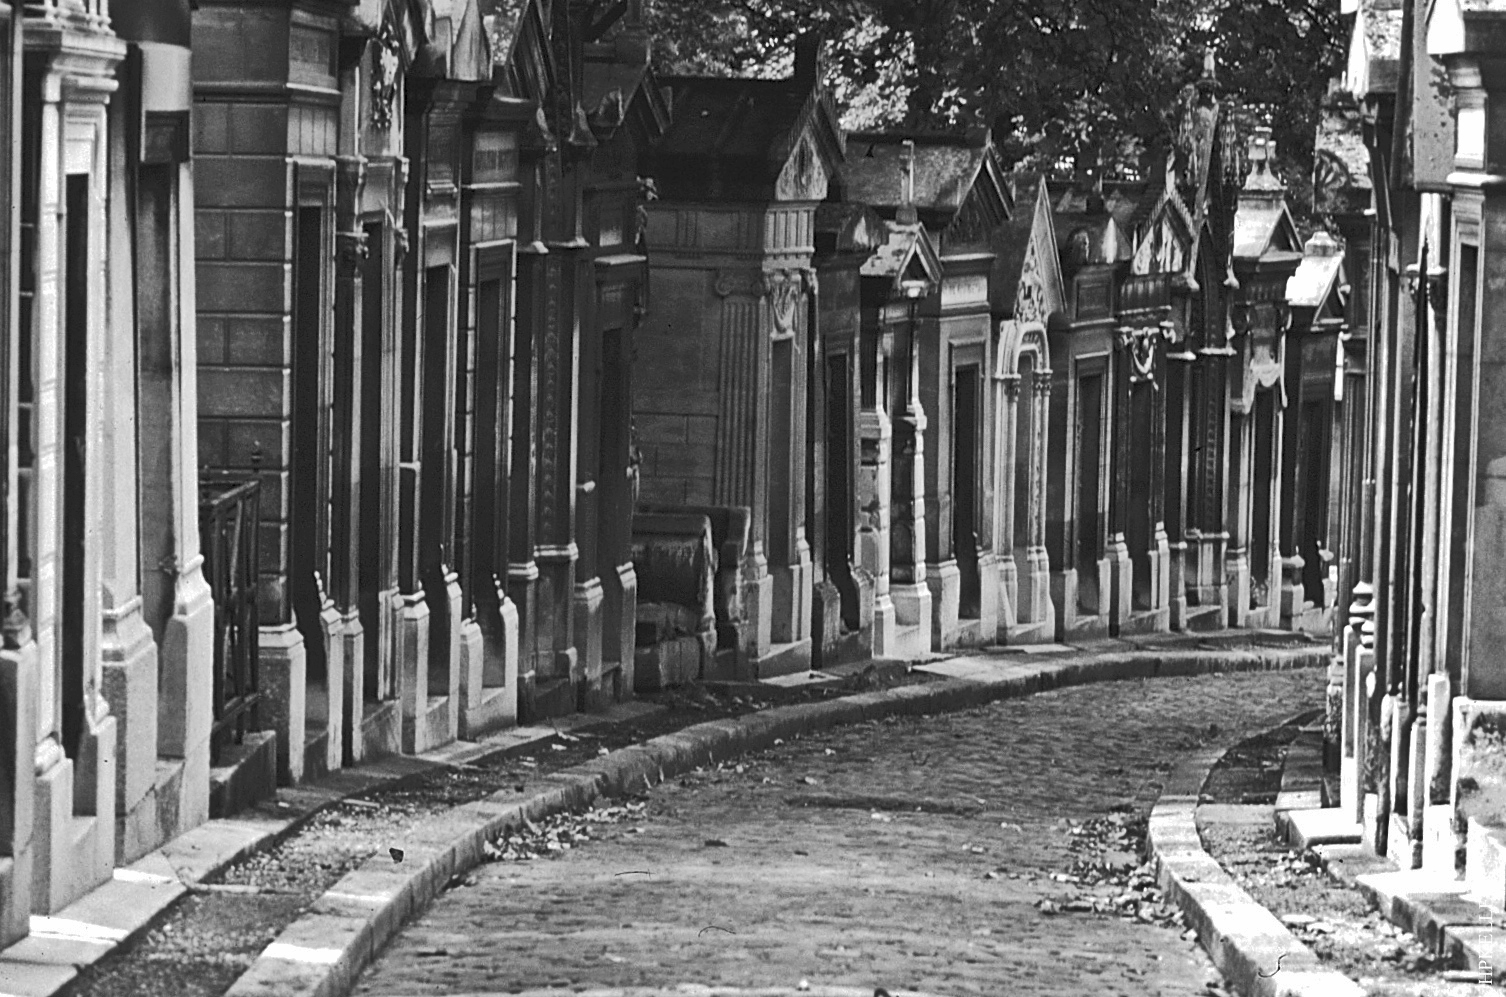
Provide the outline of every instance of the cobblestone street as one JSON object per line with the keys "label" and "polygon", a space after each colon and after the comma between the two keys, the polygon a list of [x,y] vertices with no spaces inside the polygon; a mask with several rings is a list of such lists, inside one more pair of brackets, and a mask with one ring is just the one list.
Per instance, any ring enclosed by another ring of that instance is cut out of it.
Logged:
{"label": "cobblestone street", "polygon": [[1214,971],[1179,926],[1058,907],[1088,891],[1056,878],[1083,857],[1128,866],[1138,855],[1084,851],[1083,829],[1111,818],[1138,828],[1172,762],[1187,751],[1267,727],[1320,703],[1324,673],[1311,670],[1118,682],[1059,690],[961,713],[864,724],[805,739],[655,788],[642,821],[601,825],[556,859],[493,862],[480,867],[405,930],[357,984],[361,995],[449,994],[599,987],[834,985],[997,995],[1191,995],[1205,993]]}

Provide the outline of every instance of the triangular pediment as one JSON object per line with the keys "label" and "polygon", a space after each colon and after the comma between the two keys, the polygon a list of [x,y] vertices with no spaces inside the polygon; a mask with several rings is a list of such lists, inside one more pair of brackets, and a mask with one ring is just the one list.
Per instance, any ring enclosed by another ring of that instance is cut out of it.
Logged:
{"label": "triangular pediment", "polygon": [[789,135],[774,151],[782,161],[775,186],[775,198],[782,201],[820,201],[827,197],[831,181],[838,174],[844,155],[844,140],[836,111],[824,89],[817,87],[813,91]]}

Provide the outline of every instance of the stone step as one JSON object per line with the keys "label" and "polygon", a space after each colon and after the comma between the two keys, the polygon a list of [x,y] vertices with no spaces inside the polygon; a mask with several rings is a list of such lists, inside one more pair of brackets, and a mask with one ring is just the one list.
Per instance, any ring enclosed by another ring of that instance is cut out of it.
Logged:
{"label": "stone step", "polygon": [[1185,629],[1189,631],[1202,632],[1225,630],[1225,611],[1223,606],[1188,606],[1185,622]]}
{"label": "stone step", "polygon": [[762,680],[773,677],[808,671],[811,663],[811,642],[809,638],[798,641],[771,645],[767,653],[758,659],[756,669],[758,679]]}

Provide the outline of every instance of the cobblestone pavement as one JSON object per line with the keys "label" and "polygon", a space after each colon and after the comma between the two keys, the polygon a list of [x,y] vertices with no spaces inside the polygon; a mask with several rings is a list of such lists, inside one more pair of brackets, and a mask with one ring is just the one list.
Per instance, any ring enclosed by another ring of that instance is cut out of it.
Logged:
{"label": "cobblestone pavement", "polygon": [[548,860],[491,862],[474,871],[403,932],[359,981],[355,993],[372,997],[607,987],[837,985],[1015,997],[1207,994],[1217,974],[1176,925],[1144,923],[1105,913],[1042,910],[1039,901],[1064,902],[1076,888],[1053,878],[1079,858],[1083,826],[1147,814],[1174,759],[1187,751],[1272,725],[1322,701],[1323,671],[1310,670],[1120,682],[1058,690],[960,713],[863,724],[798,741],[658,787],[648,797],[643,821],[594,825],[590,837]]}

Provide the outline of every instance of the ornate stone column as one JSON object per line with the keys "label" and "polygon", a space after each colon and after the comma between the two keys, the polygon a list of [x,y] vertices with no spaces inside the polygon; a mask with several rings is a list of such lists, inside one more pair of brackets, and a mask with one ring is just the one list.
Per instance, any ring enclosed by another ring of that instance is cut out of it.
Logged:
{"label": "ornate stone column", "polygon": [[897,625],[904,628],[919,627],[923,640],[910,642],[923,645],[922,652],[931,650],[932,596],[926,581],[926,510],[924,441],[928,418],[921,404],[919,386],[919,357],[915,303],[910,301],[908,321],[896,331],[897,360],[892,381],[900,405],[893,425],[890,592],[895,606]]}
{"label": "ornate stone column", "polygon": [[873,577],[874,590],[873,654],[880,657],[897,655],[896,610],[890,593],[891,537],[890,526],[892,425],[888,411],[889,355],[893,338],[876,330],[864,330],[862,335],[874,337],[871,375],[866,362],[863,366],[862,404],[858,416],[860,457],[856,489],[858,510],[856,540],[858,566]]}
{"label": "ornate stone column", "polygon": [[[32,420],[35,448],[32,472],[31,588],[28,605],[35,630],[39,693],[36,698],[34,768],[36,799],[31,899],[35,913],[54,913],[110,877],[114,856],[117,724],[101,691],[102,644],[101,549],[105,486],[102,428],[109,335],[106,280],[107,104],[116,87],[113,72],[125,49],[109,30],[107,13],[96,4],[74,9],[44,4],[28,11],[24,35],[27,85],[22,104],[35,117],[22,162],[36,171],[25,179],[22,208],[35,230],[30,261],[33,294],[29,328],[21,331],[33,344],[34,387]],[[88,309],[83,317],[66,315],[64,295]],[[67,235],[84,240],[83,255],[70,259]],[[70,565],[68,543],[83,547]],[[69,514],[64,497],[81,503]]]}
{"label": "ornate stone column", "polygon": [[1021,605],[1028,607],[1028,618],[1024,622],[1042,625],[1035,635],[1038,640],[1048,641],[1054,638],[1051,623],[1056,615],[1051,596],[1051,566],[1046,541],[1046,508],[1047,442],[1049,438],[1049,422],[1054,375],[1050,368],[1034,370],[1031,401],[1034,406],[1031,465],[1030,508],[1028,512],[1030,519],[1028,561],[1022,582],[1025,587]]}
{"label": "ornate stone column", "polygon": [[752,520],[751,547],[739,569],[742,603],[748,623],[745,652],[755,661],[767,654],[773,640],[774,585],[766,552],[768,540],[768,478],[760,470],[759,441],[768,417],[768,336],[762,332],[763,299],[768,286],[762,276],[753,272],[722,271],[713,284],[719,300],[720,324],[715,460],[712,477],[712,503],[749,508]]}

